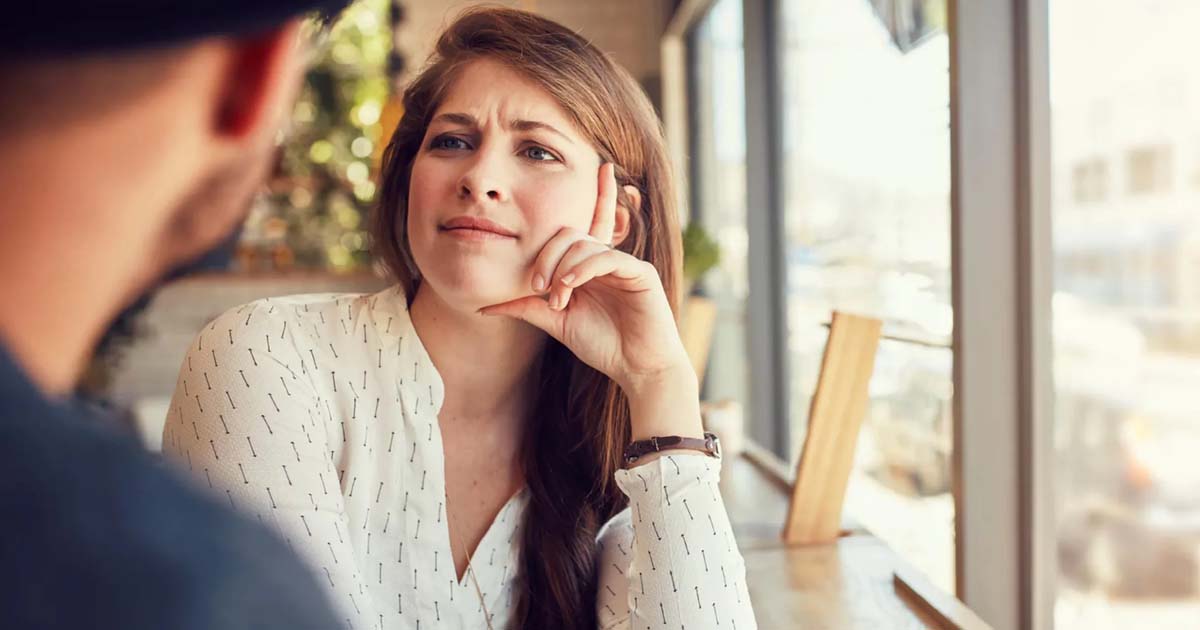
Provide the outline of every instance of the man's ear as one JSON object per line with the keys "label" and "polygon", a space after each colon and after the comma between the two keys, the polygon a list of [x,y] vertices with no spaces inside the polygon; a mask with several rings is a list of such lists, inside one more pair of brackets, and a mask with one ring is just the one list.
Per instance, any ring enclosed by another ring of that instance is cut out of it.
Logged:
{"label": "man's ear", "polygon": [[267,134],[273,136],[292,104],[296,94],[301,70],[303,52],[299,40],[301,20],[295,19],[279,27],[256,34],[233,39],[229,44],[229,58],[223,81],[224,86],[217,109],[216,132],[229,139],[243,140]]}
{"label": "man's ear", "polygon": [[[617,247],[629,236],[633,213],[640,211],[641,203],[641,192],[634,186],[625,184],[622,188],[623,195],[619,199],[615,215],[612,246]],[[632,207],[627,207],[623,202],[627,202]]]}

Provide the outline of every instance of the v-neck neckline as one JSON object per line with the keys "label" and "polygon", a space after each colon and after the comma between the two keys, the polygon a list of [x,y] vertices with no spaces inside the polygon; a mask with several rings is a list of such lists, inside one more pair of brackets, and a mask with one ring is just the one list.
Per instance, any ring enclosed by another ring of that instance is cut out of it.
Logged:
{"label": "v-neck neckline", "polygon": [[[492,540],[496,534],[498,521],[510,510],[523,503],[527,487],[524,483],[510,496],[492,518],[475,548],[468,551],[468,568],[459,576],[454,561],[454,544],[451,533],[449,504],[451,500],[447,492],[447,458],[443,433],[439,416],[445,397],[445,383],[427,350],[413,321],[402,291],[389,289],[384,293],[391,293],[389,303],[396,304],[399,300],[405,320],[400,337],[409,337],[407,347],[430,384],[431,408],[422,411],[433,425],[432,435],[436,441],[431,445],[431,449],[440,456],[442,497],[445,508],[445,517],[440,527],[439,546],[448,551],[456,585],[460,587],[470,587],[468,572],[473,571],[485,593],[490,585],[481,577],[475,559],[481,549],[494,548],[496,543]],[[514,523],[513,528],[518,527],[520,523]]]}
{"label": "v-neck neckline", "polygon": [[[470,586],[468,574],[474,570],[477,580],[479,575],[475,561],[480,550],[496,546],[491,539],[496,535],[497,523],[506,513],[516,505],[522,503],[527,487],[523,486],[512,494],[491,519],[488,526],[476,547],[468,553],[468,564],[461,577],[457,573],[457,568],[454,569],[456,574],[455,580],[457,585],[463,587]],[[446,506],[446,516],[444,520],[445,538],[453,566],[455,545],[451,532],[449,510],[450,498],[444,494]],[[459,544],[466,543],[460,537]],[[514,524],[515,528],[520,524]]]}

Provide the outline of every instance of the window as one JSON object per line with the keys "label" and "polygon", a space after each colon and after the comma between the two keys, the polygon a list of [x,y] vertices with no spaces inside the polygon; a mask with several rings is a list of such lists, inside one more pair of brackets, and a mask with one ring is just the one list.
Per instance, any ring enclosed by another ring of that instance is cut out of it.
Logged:
{"label": "window", "polygon": [[689,48],[692,80],[692,164],[693,216],[720,248],[720,263],[705,278],[702,290],[717,306],[717,316],[709,358],[705,387],[705,399],[716,402],[731,400],[741,404],[744,411],[748,372],[745,325],[748,290],[746,209],[746,137],[742,5],[741,0],[719,0],[692,32]]}
{"label": "window", "polygon": [[1191,154],[1191,161],[1190,170],[1192,174],[1191,177],[1191,184],[1194,189],[1200,190],[1200,140],[1193,142],[1193,150]]}
{"label": "window", "polygon": [[1075,166],[1073,172],[1073,191],[1074,201],[1079,204],[1102,202],[1107,197],[1108,181],[1108,173],[1107,164],[1101,159],[1091,159]]}
{"label": "window", "polygon": [[1164,192],[1170,189],[1172,181],[1171,162],[1171,147],[1161,147],[1135,148],[1129,150],[1127,163],[1128,169],[1128,189],[1131,194],[1143,194]]}
{"label": "window", "polygon": [[[1057,630],[1196,627],[1200,614],[1200,472],[1194,457],[1200,450],[1200,405],[1195,394],[1200,378],[1200,256],[1200,188],[1174,185],[1175,159],[1185,158],[1200,131],[1200,72],[1194,67],[1200,48],[1193,26],[1200,23],[1200,5],[1192,0],[1160,0],[1131,3],[1120,0],[1050,0],[1050,25],[1053,188],[1077,191],[1071,198],[1053,194],[1054,255],[1058,269],[1053,300],[1055,407],[1054,429],[1058,583],[1054,617]],[[1100,216],[1077,205],[1093,174],[1079,170],[1097,155],[1119,156],[1128,195],[1109,200],[1114,211]],[[1101,102],[1112,113],[1103,133],[1091,128],[1086,113]]]}
{"label": "window", "polygon": [[954,510],[950,487],[952,373],[950,283],[950,206],[949,55],[944,2],[781,0],[782,173],[786,239],[787,315],[792,437],[787,453],[798,456],[832,309],[883,318],[889,340],[880,345],[869,400],[846,501],[846,512],[882,538],[949,592],[954,590]]}

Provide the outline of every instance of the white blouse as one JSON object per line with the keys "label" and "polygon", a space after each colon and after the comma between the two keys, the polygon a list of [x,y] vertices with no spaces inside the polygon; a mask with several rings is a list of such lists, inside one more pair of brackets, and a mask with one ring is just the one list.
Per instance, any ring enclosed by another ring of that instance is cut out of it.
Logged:
{"label": "white blouse", "polygon": [[[494,628],[508,628],[514,604],[526,490],[516,493],[499,512],[474,553],[470,573],[456,580],[445,514],[444,456],[438,417],[444,385],[411,324],[402,290],[395,286],[373,295],[301,295],[255,301],[224,313],[200,332],[184,360],[164,431],[163,451],[186,466],[201,483],[277,531],[314,569],[349,628],[401,629],[486,628],[484,601]],[[684,452],[616,473],[616,482],[631,504],[604,526],[596,539],[600,570],[597,609],[600,628],[755,628],[740,555],[718,489],[719,459]]]}

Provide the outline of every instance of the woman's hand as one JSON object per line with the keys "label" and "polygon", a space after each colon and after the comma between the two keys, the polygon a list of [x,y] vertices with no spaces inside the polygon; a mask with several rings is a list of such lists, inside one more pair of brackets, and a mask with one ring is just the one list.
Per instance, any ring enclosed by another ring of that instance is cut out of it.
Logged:
{"label": "woman's hand", "polygon": [[615,380],[632,400],[652,388],[656,398],[664,387],[687,389],[689,377],[694,391],[696,378],[685,351],[659,274],[653,265],[609,246],[613,237],[618,207],[613,164],[601,166],[598,202],[589,234],[565,227],[543,247],[530,273],[532,296],[481,309],[481,314],[511,316],[540,328],[569,348],[580,360]]}

